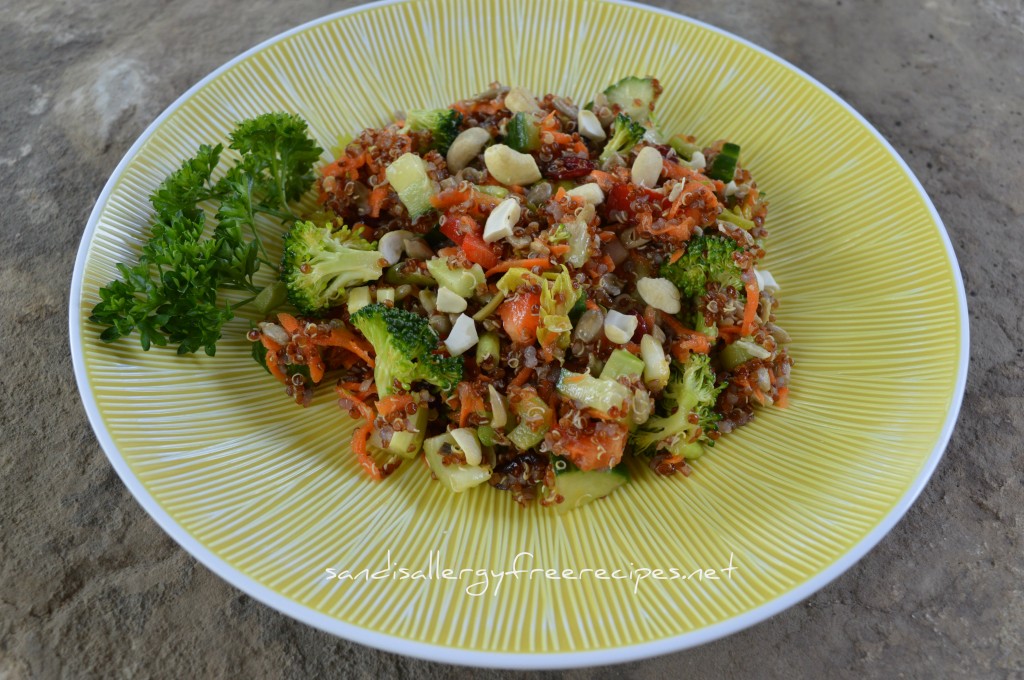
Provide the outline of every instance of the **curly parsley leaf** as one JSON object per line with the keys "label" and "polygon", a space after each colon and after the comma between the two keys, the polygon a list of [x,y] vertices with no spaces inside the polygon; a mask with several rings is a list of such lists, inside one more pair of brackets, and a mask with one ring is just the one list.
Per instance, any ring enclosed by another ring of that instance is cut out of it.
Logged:
{"label": "curly parsley leaf", "polygon": [[[117,264],[120,278],[103,287],[89,320],[106,327],[99,337],[108,343],[137,331],[142,349],[176,343],[179,355],[202,350],[213,357],[224,324],[234,317],[234,307],[219,299],[220,291],[231,289],[260,293],[252,280],[262,263],[271,264],[255,227],[256,214],[267,214],[285,223],[295,219],[287,204],[301,197],[314,181],[313,166],[322,151],[307,134],[307,125],[300,117],[285,113],[270,113],[240,123],[232,134],[230,147],[242,155],[215,184],[212,180],[224,147],[203,145],[159,186],[150,198],[155,211],[151,234],[136,265]],[[206,216],[201,203],[217,203],[215,228],[207,235]]]}

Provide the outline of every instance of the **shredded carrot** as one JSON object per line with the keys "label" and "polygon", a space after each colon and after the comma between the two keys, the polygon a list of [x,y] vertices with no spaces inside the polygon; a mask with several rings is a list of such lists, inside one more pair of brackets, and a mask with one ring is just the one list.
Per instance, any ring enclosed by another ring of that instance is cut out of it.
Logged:
{"label": "shredded carrot", "polygon": [[366,404],[363,398],[354,394],[340,384],[334,388],[339,397],[352,401],[355,406],[359,411],[362,417],[370,423],[375,419],[375,414],[372,408]]}
{"label": "shredded carrot", "polygon": [[457,390],[460,401],[460,415],[459,417],[460,427],[466,427],[469,422],[469,418],[472,414],[482,412],[485,408],[484,400],[473,388],[471,384],[466,381],[459,383]]}
{"label": "shredded carrot", "polygon": [[273,340],[265,334],[260,334],[260,340],[261,344],[270,352],[275,352],[279,351],[284,348],[278,343]]}
{"label": "shredded carrot", "polygon": [[530,269],[534,267],[538,267],[550,269],[556,266],[546,258],[528,258],[525,259],[505,261],[486,271],[485,276],[489,277],[498,273],[504,273],[510,269],[520,267]]}
{"label": "shredded carrot", "polygon": [[566,253],[570,252],[571,248],[568,244],[557,244],[555,245],[551,245],[549,248],[552,254],[556,257],[560,257]]}
{"label": "shredded carrot", "polygon": [[379,481],[389,474],[390,470],[385,469],[383,470],[378,466],[368,451],[367,444],[369,438],[373,430],[373,426],[371,422],[367,422],[353,434],[352,445],[352,450],[356,455],[358,461],[363,468],[374,480]]}
{"label": "shredded carrot", "polygon": [[318,384],[323,378],[326,368],[325,364],[318,351],[314,347],[310,347],[306,349],[310,356],[307,361],[307,365],[309,369],[311,379],[314,384]]}
{"label": "shredded carrot", "polygon": [[266,359],[267,366],[271,373],[273,375],[282,382],[288,384],[288,378],[285,372],[283,371],[278,362],[277,354],[268,352]]}
{"label": "shredded carrot", "polygon": [[685,249],[679,249],[671,254],[669,258],[669,263],[673,264],[679,260],[685,253]]}
{"label": "shredded carrot", "polygon": [[280,312],[278,315],[278,320],[286,332],[293,335],[299,331],[299,322],[295,317],[288,313]]}
{"label": "shredded carrot", "polygon": [[725,340],[727,344],[730,344],[742,336],[742,330],[740,326],[736,325],[727,325],[719,327],[719,335]]}
{"label": "shredded carrot", "polygon": [[346,328],[339,326],[333,328],[328,336],[318,336],[313,340],[314,344],[340,347],[354,354],[371,367],[375,366],[374,358],[370,354],[372,347],[368,342],[358,337]]}
{"label": "shredded carrot", "polygon": [[778,389],[778,395],[775,401],[775,405],[780,408],[784,408],[788,407],[789,403],[788,397],[789,389],[787,385]]}
{"label": "shredded carrot", "polygon": [[751,331],[756,317],[759,304],[760,292],[756,278],[752,271],[748,270],[743,274],[744,286],[747,298],[743,316],[741,331],[743,335],[748,335]]}
{"label": "shredded carrot", "polygon": [[382,206],[388,194],[388,185],[377,185],[370,193],[368,200],[370,211],[370,217],[377,218],[379,217]]}
{"label": "shredded carrot", "polygon": [[404,414],[408,405],[413,404],[414,401],[410,394],[394,394],[380,399],[377,403],[377,411],[379,415],[388,418],[393,414],[397,412]]}
{"label": "shredded carrot", "polygon": [[518,387],[524,385],[532,375],[534,371],[534,369],[530,367],[523,367],[510,383],[510,385]]}

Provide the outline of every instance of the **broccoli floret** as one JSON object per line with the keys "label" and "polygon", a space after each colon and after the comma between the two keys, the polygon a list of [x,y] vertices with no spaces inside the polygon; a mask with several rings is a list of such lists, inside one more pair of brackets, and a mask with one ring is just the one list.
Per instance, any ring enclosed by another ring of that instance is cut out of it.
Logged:
{"label": "broccoli floret", "polygon": [[643,125],[635,121],[626,114],[619,113],[613,121],[611,128],[611,135],[598,160],[603,163],[610,159],[614,154],[625,154],[637,143],[642,139],[646,131]]}
{"label": "broccoli floret", "polygon": [[[702,444],[713,445],[713,441],[706,434],[717,429],[717,422],[720,416],[713,410],[719,393],[726,384],[715,386],[715,374],[710,365],[709,355],[692,353],[682,370],[678,370],[678,363],[673,363],[673,372],[659,402],[659,414],[652,416],[634,435],[633,442],[637,452],[652,453],[662,450],[691,459],[699,457],[703,451]],[[696,415],[696,422],[692,422],[691,415]]]}
{"label": "broccoli floret", "polygon": [[408,311],[376,303],[365,306],[351,316],[351,322],[373,346],[376,354],[374,375],[379,397],[385,397],[401,389],[408,390],[414,382],[424,381],[447,391],[451,391],[462,378],[463,362],[460,357],[443,357],[434,353],[440,345],[439,337],[423,317]]}
{"label": "broccoli floret", "polygon": [[403,131],[430,131],[432,138],[432,147],[438,150],[442,154],[446,152],[454,139],[459,133],[459,127],[462,121],[462,115],[452,109],[425,109],[423,110],[409,110]]}
{"label": "broccoli floret", "polygon": [[287,287],[289,301],[304,314],[316,315],[343,301],[346,296],[346,288],[379,279],[382,275],[381,256],[373,244],[344,226],[337,230],[308,221],[299,221],[292,226],[285,238],[282,266],[282,279]]}
{"label": "broccoli floret", "polygon": [[744,290],[742,272],[732,255],[741,249],[734,240],[717,236],[704,235],[691,238],[687,243],[685,253],[674,262],[665,262],[660,269],[660,275],[675,284],[686,297],[696,298],[705,293],[708,282],[716,282],[724,286],[731,286],[740,293]]}

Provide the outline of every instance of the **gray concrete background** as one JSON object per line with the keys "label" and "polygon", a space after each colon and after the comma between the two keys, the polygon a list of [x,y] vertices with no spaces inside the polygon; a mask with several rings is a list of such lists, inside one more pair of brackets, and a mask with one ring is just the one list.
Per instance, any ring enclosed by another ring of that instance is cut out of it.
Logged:
{"label": "gray concrete background", "polygon": [[[151,120],[194,82],[239,52],[285,29],[353,3],[207,0],[108,0],[100,2],[0,1],[0,206],[0,333],[3,339],[0,487],[0,678],[103,677],[514,677],[514,673],[469,671],[363,648],[291,621],[228,586],[175,545],[142,510],[115,475],[90,430],[74,384],[67,340],[67,299],[75,252],[92,205],[119,159]],[[624,666],[546,674],[565,678],[730,677],[1024,677],[1024,493],[1021,479],[1024,420],[1024,297],[1021,274],[1024,257],[1024,100],[1024,7],[1020,0],[931,0],[918,2],[776,0],[715,3],[682,0],[657,3],[738,33],[786,58],[834,89],[879,128],[917,173],[944,218],[962,266],[971,304],[972,360],[964,408],[948,452],[922,496],[893,533],[853,569],[809,600],[743,633],[693,650]]]}

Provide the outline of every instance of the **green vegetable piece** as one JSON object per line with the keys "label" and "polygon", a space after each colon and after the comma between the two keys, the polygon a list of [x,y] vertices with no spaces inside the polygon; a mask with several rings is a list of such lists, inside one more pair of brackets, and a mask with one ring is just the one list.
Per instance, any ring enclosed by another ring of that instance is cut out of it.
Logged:
{"label": "green vegetable piece", "polygon": [[390,266],[384,273],[384,282],[395,286],[404,285],[429,286],[437,285],[434,279],[428,272],[410,264],[417,261],[407,260]]}
{"label": "green vegetable piece", "polygon": [[629,152],[643,137],[646,131],[644,127],[624,113],[619,113],[613,121],[611,128],[611,134],[598,160],[603,164],[617,154],[621,155]]}
{"label": "green vegetable piece", "polygon": [[479,367],[490,361],[495,367],[500,360],[500,340],[498,334],[492,331],[488,331],[479,337],[476,350],[476,360]]}
{"label": "green vegetable piece", "polygon": [[477,436],[481,444],[489,447],[497,444],[497,431],[492,427],[484,425],[477,428]]}
{"label": "green vegetable piece", "polygon": [[474,190],[484,194],[496,197],[502,199],[508,196],[510,192],[508,189],[502,186],[492,185],[474,185]]}
{"label": "green vegetable piece", "polygon": [[639,122],[645,124],[649,120],[656,101],[660,95],[662,90],[656,79],[649,77],[643,78],[630,75],[615,83],[607,88],[604,93],[610,103],[620,106],[624,113]]}
{"label": "green vegetable piece", "polygon": [[427,131],[431,133],[431,148],[437,149],[441,154],[445,154],[459,133],[462,117],[458,112],[452,109],[415,109],[408,111],[404,131]]}
{"label": "green vegetable piece", "polygon": [[374,375],[378,393],[381,398],[394,394],[398,389],[409,390],[414,382],[423,381],[433,385],[444,391],[450,391],[462,379],[463,363],[462,357],[442,357],[434,352],[440,348],[440,340],[425,318],[402,309],[375,303],[364,307],[351,316],[351,322],[374,347],[376,357]]}
{"label": "green vegetable piece", "polygon": [[701,150],[700,146],[687,140],[683,135],[674,135],[668,142],[671,148],[676,152],[678,156],[690,162],[694,153]]}
{"label": "green vegetable piece", "polygon": [[746,337],[739,339],[725,347],[719,354],[719,358],[723,367],[728,370],[731,370],[742,364],[755,358],[762,359],[766,359],[771,357],[771,352],[758,344],[750,337]]}
{"label": "green vegetable piece", "polygon": [[253,305],[260,314],[265,316],[279,307],[287,300],[287,285],[282,281],[278,280],[271,283],[260,292],[253,301]]}
{"label": "green vegetable piece", "polygon": [[725,143],[722,148],[721,152],[716,156],[706,174],[708,177],[726,182],[732,181],[734,177],[740,151],[740,146],[732,143]]}
{"label": "green vegetable piece", "polygon": [[428,408],[423,404],[418,404],[416,412],[410,419],[410,428],[403,431],[394,432],[388,446],[388,451],[406,459],[415,458],[422,446],[425,436],[428,420]]}
{"label": "green vegetable piece", "polygon": [[429,468],[434,475],[443,485],[453,492],[460,493],[486,482],[490,479],[491,471],[489,467],[483,466],[473,466],[462,464],[444,465],[442,460],[444,447],[458,448],[450,432],[424,440],[423,446],[424,455]]}
{"label": "green vegetable piece", "polygon": [[331,226],[318,226],[309,220],[295,223],[285,237],[284,254],[281,265],[282,279],[286,285],[290,302],[304,314],[315,315],[341,303],[346,299],[348,288],[379,279],[382,273],[381,256],[374,244],[365,240],[359,232],[353,232],[346,225],[333,231]]}
{"label": "green vegetable piece", "polygon": [[742,294],[744,287],[741,270],[732,256],[742,249],[734,240],[716,235],[704,235],[695,237],[687,241],[685,253],[673,263],[667,261],[660,267],[660,276],[672,281],[686,297],[695,298],[705,293],[708,282],[716,282],[724,286],[731,286]]}
{"label": "green vegetable piece", "polygon": [[754,222],[743,216],[738,207],[731,210],[724,210],[719,214],[718,219],[724,222],[728,222],[745,230],[749,231],[755,227]]}
{"label": "green vegetable piece", "polygon": [[546,429],[536,431],[529,428],[526,424],[521,422],[509,433],[508,438],[511,443],[520,451],[526,451],[540,444],[543,440],[547,431]]}
{"label": "green vegetable piece", "polygon": [[537,150],[540,146],[540,126],[535,115],[525,112],[518,112],[507,122],[506,135],[506,142],[509,147],[518,152],[525,153]]}
{"label": "green vegetable piece", "polygon": [[468,269],[460,268],[449,268],[446,258],[436,257],[426,262],[428,270],[438,285],[446,287],[462,297],[467,298],[472,297],[479,286],[486,282],[485,273],[481,266],[477,264]]}
{"label": "green vegetable piece", "polygon": [[435,193],[433,184],[428,176],[426,162],[419,156],[413,153],[405,153],[390,164],[385,171],[387,179],[396,192],[409,213],[410,218],[414,219],[427,212],[434,210],[430,200]]}
{"label": "green vegetable piece", "polygon": [[617,409],[619,416],[626,415],[632,395],[632,391],[624,385],[613,380],[593,377],[587,373],[581,374],[562,369],[556,388],[559,393],[598,411],[609,415],[612,409]]}
{"label": "green vegetable piece", "polygon": [[644,363],[642,359],[623,349],[616,349],[611,353],[600,374],[600,379],[617,381],[618,378],[624,376],[633,379],[642,375],[644,368]]}
{"label": "green vegetable piece", "polygon": [[550,496],[552,491],[562,497],[563,501],[552,506],[557,514],[564,515],[588,503],[607,496],[630,481],[629,473],[621,465],[606,471],[581,471],[570,462],[560,458],[555,458],[554,465],[556,470],[554,490],[543,489],[544,495]]}
{"label": "green vegetable piece", "polygon": [[[538,445],[550,429],[550,424],[554,415],[550,407],[540,397],[532,396],[519,401],[514,408],[514,414],[520,419],[515,428],[509,433],[508,438],[519,451],[526,451]],[[536,430],[528,424],[528,420],[536,425]]]}
{"label": "green vegetable piece", "polygon": [[720,416],[714,409],[717,397],[726,384],[715,386],[715,371],[711,368],[709,355],[692,353],[682,370],[678,370],[678,362],[673,362],[673,373],[658,405],[659,412],[647,420],[633,436],[633,444],[636,451],[649,454],[664,450],[674,455],[681,455],[691,460],[703,454],[703,446],[713,446],[715,441],[708,437],[708,433],[715,431]]}

